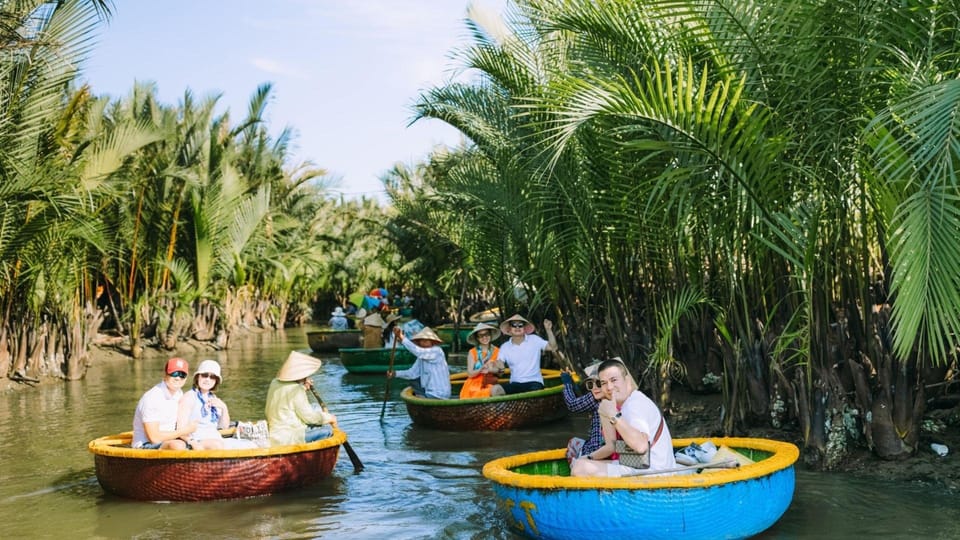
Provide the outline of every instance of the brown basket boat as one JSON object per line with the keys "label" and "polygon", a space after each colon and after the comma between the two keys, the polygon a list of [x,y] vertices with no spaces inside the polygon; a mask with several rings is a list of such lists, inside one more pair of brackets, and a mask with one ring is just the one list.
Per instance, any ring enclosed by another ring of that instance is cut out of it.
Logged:
{"label": "brown basket boat", "polygon": [[[517,429],[539,425],[558,420],[566,416],[567,412],[562,393],[563,388],[559,370],[542,370],[545,388],[538,391],[484,398],[442,400],[415,396],[410,386],[403,390],[400,397],[406,403],[408,414],[416,425],[454,431],[493,431]],[[455,396],[467,376],[464,372],[450,376]]]}
{"label": "brown basket boat", "polygon": [[89,442],[88,449],[94,455],[96,476],[104,491],[129,498],[148,501],[200,501],[243,498],[266,495],[314,484],[330,476],[337,459],[340,446],[346,441],[346,433],[336,428],[331,437],[311,443],[251,449],[211,450],[148,450],[131,448],[132,432],[102,437]]}
{"label": "brown basket boat", "polygon": [[308,332],[306,334],[309,346],[314,353],[335,353],[341,348],[360,347],[362,342],[361,335],[361,330],[357,329],[340,330],[326,329]]}

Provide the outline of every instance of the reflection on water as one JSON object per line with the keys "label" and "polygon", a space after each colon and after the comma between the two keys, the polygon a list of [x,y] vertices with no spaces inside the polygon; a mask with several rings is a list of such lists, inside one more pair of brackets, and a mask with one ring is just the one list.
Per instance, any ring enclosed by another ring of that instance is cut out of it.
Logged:
{"label": "reflection on water", "polygon": [[[571,434],[587,433],[585,418],[569,418],[550,425],[524,431],[473,433],[439,431],[412,426],[399,396],[403,380],[393,380],[383,421],[379,419],[387,383],[382,376],[348,374],[334,355],[328,355],[315,382],[366,468],[357,475],[343,452],[331,478],[314,487],[278,495],[238,501],[163,504],[131,501],[104,494],[95,479],[92,456],[86,451],[86,443],[97,436],[128,430],[139,395],[159,381],[164,359],[95,365],[84,380],[43,386],[30,390],[0,395],[0,517],[5,537],[51,538],[56,537],[113,538],[182,536],[217,538],[442,538],[513,539],[495,516],[491,487],[479,472],[485,462],[506,455],[563,446]],[[798,471],[795,500],[783,518],[759,538],[770,539],[821,538],[957,538],[960,513],[951,494],[909,484],[892,484]],[[267,385],[291,349],[308,351],[304,331],[289,330],[285,333],[255,335],[235,343],[232,351],[189,356],[192,367],[205,358],[215,358],[223,367],[224,381],[220,392],[236,421],[261,419]],[[463,363],[459,355],[448,361],[455,370]]]}

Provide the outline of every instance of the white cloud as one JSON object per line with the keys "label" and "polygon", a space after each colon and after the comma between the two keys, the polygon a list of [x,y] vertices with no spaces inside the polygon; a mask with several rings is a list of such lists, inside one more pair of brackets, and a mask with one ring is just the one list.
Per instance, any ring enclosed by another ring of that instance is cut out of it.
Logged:
{"label": "white cloud", "polygon": [[258,69],[272,75],[278,75],[290,77],[303,80],[309,79],[307,72],[292,65],[273,59],[259,57],[255,57],[248,60],[252,65]]}

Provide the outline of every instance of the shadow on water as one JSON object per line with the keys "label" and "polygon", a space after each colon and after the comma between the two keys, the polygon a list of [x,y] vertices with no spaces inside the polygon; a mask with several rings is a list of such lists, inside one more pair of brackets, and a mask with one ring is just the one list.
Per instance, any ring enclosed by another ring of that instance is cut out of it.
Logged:
{"label": "shadow on water", "polygon": [[[406,383],[394,379],[383,420],[380,416],[386,382],[382,375],[353,375],[346,372],[336,355],[320,355],[324,363],[314,382],[367,469],[357,475],[343,451],[331,477],[312,487],[266,497],[199,503],[152,503],[133,501],[105,494],[96,481],[92,458],[85,445],[97,436],[128,430],[139,395],[159,381],[164,359],[95,363],[85,380],[41,386],[21,392],[0,395],[0,453],[5,457],[0,473],[0,518],[4,523],[4,538],[155,538],[159,537],[254,538],[400,538],[515,539],[496,516],[492,488],[480,471],[486,462],[509,454],[562,447],[570,436],[587,432],[587,418],[571,417],[533,429],[504,432],[455,432],[413,426],[399,395]],[[794,502],[782,519],[759,538],[770,539],[819,538],[957,538],[959,513],[954,495],[910,484],[891,484],[799,471]],[[192,366],[204,358],[215,358],[223,365],[224,379],[220,393],[237,421],[261,419],[267,386],[291,349],[308,352],[304,331],[290,331],[238,340],[230,351],[187,356]],[[459,358],[449,361],[456,368]]]}

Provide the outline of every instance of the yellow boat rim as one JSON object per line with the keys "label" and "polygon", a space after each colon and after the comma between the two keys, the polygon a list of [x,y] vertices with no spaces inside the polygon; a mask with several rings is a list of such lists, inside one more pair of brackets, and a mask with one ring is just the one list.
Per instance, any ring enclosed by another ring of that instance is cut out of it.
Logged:
{"label": "yellow boat rim", "polygon": [[734,449],[741,448],[768,452],[772,455],[755,463],[732,469],[706,469],[700,474],[657,476],[639,476],[615,478],[597,477],[577,477],[515,473],[511,469],[531,463],[565,459],[566,449],[548,450],[505,457],[488,462],[483,468],[483,476],[499,484],[528,489],[628,489],[699,488],[759,478],[792,466],[799,457],[799,449],[790,443],[766,439],[750,438],[719,438],[690,438],[673,440],[674,447],[682,448],[694,442],[699,444],[711,440],[718,446],[724,445]]}
{"label": "yellow boat rim", "polygon": [[132,440],[132,431],[102,437],[95,439],[88,444],[88,449],[92,454],[112,457],[146,459],[213,459],[259,457],[290,454],[324,449],[342,445],[347,439],[346,432],[334,427],[332,436],[315,442],[294,445],[272,446],[265,448],[208,450],[169,450],[135,449],[130,447]]}

